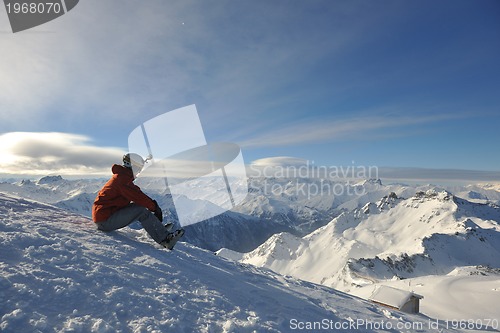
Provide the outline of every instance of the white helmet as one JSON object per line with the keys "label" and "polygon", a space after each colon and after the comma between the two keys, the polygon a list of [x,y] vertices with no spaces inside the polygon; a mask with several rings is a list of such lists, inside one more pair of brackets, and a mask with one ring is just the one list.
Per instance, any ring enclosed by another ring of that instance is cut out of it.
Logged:
{"label": "white helmet", "polygon": [[123,156],[123,166],[132,169],[134,176],[134,177],[138,175],[140,173],[144,166],[145,162],[143,158],[139,155],[135,153],[128,153]]}

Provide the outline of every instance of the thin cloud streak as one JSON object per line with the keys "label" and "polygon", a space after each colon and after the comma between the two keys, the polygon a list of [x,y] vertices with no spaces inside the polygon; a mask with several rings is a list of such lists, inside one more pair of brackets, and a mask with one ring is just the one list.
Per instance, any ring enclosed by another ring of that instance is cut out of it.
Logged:
{"label": "thin cloud streak", "polygon": [[366,179],[364,178],[356,178],[357,171],[365,171],[360,174],[368,177],[380,179],[385,183],[412,183],[416,184],[455,185],[459,184],[463,185],[477,183],[489,183],[500,184],[500,171],[453,169],[416,168],[406,167],[393,167],[369,165],[316,165],[313,161],[287,156],[279,156],[259,159],[251,162],[248,166],[249,174],[254,175],[267,177],[289,175],[296,178],[299,173],[303,177],[322,177],[326,178],[331,177],[342,179],[346,178],[351,180]]}
{"label": "thin cloud streak", "polygon": [[387,181],[412,182],[428,184],[459,183],[466,184],[480,182],[485,182],[500,183],[500,172],[496,171],[467,170],[453,169],[440,169],[418,168],[388,167],[379,167],[378,169],[380,178]]}
{"label": "thin cloud streak", "polygon": [[399,129],[410,126],[431,123],[435,123],[456,118],[463,117],[463,115],[449,114],[421,116],[410,117],[408,116],[368,116],[342,120],[331,120],[307,122],[286,125],[275,130],[260,134],[259,136],[243,140],[239,142],[240,146],[247,148],[287,146],[308,143],[322,143],[335,141],[354,140],[371,140],[375,137],[387,135],[382,132],[391,129]]}
{"label": "thin cloud streak", "polygon": [[[168,5],[171,11],[167,12],[161,3],[151,3],[146,6],[137,6],[136,1],[123,1],[118,7],[115,3],[87,1],[80,3],[76,10],[37,29],[50,29],[56,32],[48,34],[16,34],[2,36],[4,52],[0,70],[0,113],[4,127],[15,127],[46,129],[55,117],[70,123],[75,119],[92,118],[124,121],[124,113],[130,120],[156,105],[177,100],[183,89],[191,84],[190,74],[182,71],[176,61],[184,59],[193,65],[196,61],[190,51],[180,42],[173,25],[181,25],[170,13],[182,13],[184,5],[180,3]],[[162,63],[160,71],[153,60]],[[161,43],[163,37],[167,42]]]}
{"label": "thin cloud streak", "polygon": [[[195,102],[205,102],[210,123],[226,130],[231,124],[232,114],[251,101],[267,102],[266,94],[302,77],[303,71],[308,70],[321,59],[346,49],[363,33],[363,26],[352,24],[353,30],[339,29],[324,33],[332,20],[342,22],[342,13],[352,11],[351,5],[338,4],[330,8],[333,16],[311,32],[311,28],[291,30],[273,30],[273,34],[265,33],[272,29],[289,25],[297,21],[294,12],[289,13],[287,4],[235,4],[226,3],[205,5],[198,2],[187,1],[166,3],[154,2],[138,7],[136,1],[122,1],[118,7],[113,3],[89,0],[80,3],[75,11],[38,29],[49,29],[57,33],[45,34],[15,34],[4,36],[5,58],[0,67],[0,112],[5,130],[40,130],[53,129],[50,118],[58,117],[75,126],[79,119],[104,119],[115,122],[116,126],[128,126],[137,119],[143,120],[162,112]],[[222,28],[219,24],[227,20],[227,8],[237,11],[237,18],[228,20],[235,31]]]}

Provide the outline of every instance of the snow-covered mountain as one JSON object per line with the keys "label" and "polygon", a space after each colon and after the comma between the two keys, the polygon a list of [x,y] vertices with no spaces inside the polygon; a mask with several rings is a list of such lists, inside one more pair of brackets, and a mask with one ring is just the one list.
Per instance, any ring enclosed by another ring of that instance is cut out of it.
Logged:
{"label": "snow-covered mountain", "polygon": [[[213,251],[226,248],[241,252],[251,251],[275,234],[285,232],[302,237],[327,224],[335,217],[361,209],[366,205],[373,205],[384,197],[393,192],[399,197],[411,197],[416,193],[432,189],[443,190],[434,186],[385,185],[378,180],[327,179],[299,177],[276,177],[257,174],[249,177],[248,182],[250,192],[245,201],[233,210],[200,223],[187,227],[186,241],[194,245]],[[35,181],[26,180],[22,181],[0,183],[0,191],[55,205],[69,211],[87,216],[91,216],[91,206],[97,192],[107,179],[85,180],[69,180],[56,176],[48,176]],[[147,194],[159,202],[167,219],[175,221],[176,216],[171,197],[160,190],[158,184],[145,182],[137,181]],[[471,196],[466,193],[477,193],[475,197],[488,198],[479,200],[481,202],[496,202],[500,197],[500,192],[495,191],[494,185],[477,185],[473,187],[459,187],[452,189],[466,199]]]}
{"label": "snow-covered mountain", "polygon": [[[341,180],[331,180],[300,178],[250,177],[248,181],[250,192],[245,201],[233,210],[194,225],[188,226],[186,238],[189,243],[214,251],[224,247],[239,251],[251,251],[274,234],[281,232],[289,232],[298,236],[303,236],[324,225],[340,213],[379,199],[391,191],[401,194],[413,194],[417,189],[398,185],[394,186],[384,186],[377,180],[368,180],[352,184]],[[15,182],[0,182],[0,191],[55,205],[75,213],[90,216],[92,203],[98,191],[106,180],[67,180],[57,176],[46,176],[37,181],[26,180]],[[137,181],[144,191],[159,203],[168,219],[176,221],[175,210],[170,196],[161,191],[155,183],[142,183],[140,178]]]}
{"label": "snow-covered mountain", "polygon": [[[378,180],[351,181],[298,178],[249,177],[250,193],[245,202],[232,211],[188,227],[184,240],[191,244],[213,251],[224,247],[249,253],[244,254],[224,249],[219,253],[235,260],[269,268],[279,273],[342,290],[367,298],[378,284],[393,285],[403,289],[414,290],[426,296],[422,306],[426,314],[432,317],[443,316],[443,308],[437,304],[448,304],[438,297],[452,299],[456,293],[481,292],[483,306],[474,306],[478,313],[466,313],[470,316],[496,308],[488,303],[492,297],[498,299],[499,270],[500,264],[498,189],[494,184],[472,185],[445,189],[434,186],[385,185]],[[91,203],[106,180],[69,180],[51,176],[35,181],[0,182],[0,191],[52,204],[79,215],[57,210],[57,214],[88,223],[83,216],[90,216]],[[176,218],[169,196],[146,184],[143,189],[159,202],[168,218]],[[127,229],[115,233],[148,243],[142,231]],[[45,212],[43,218],[35,213],[33,221],[61,220]],[[209,254],[184,243],[180,248],[198,251],[212,259]],[[443,286],[449,294],[443,295],[436,292],[437,286]],[[90,223],[86,230],[95,236]],[[21,200],[13,205],[22,206],[25,201]],[[26,211],[23,221],[30,220]],[[478,290],[478,285],[490,289]]]}
{"label": "snow-covered mountain", "polygon": [[60,176],[45,176],[36,181],[31,180],[11,181],[0,182],[0,192],[13,194],[21,197],[55,205],[65,209],[69,211],[87,216],[91,216],[91,207],[97,193],[107,180],[100,179],[92,179],[70,180],[65,179]]}
{"label": "snow-covered mountain", "polygon": [[447,190],[453,193],[457,196],[465,199],[472,202],[481,203],[494,203],[500,206],[500,184],[493,184],[487,183],[485,184],[478,184],[470,185],[459,187],[452,187]]}
{"label": "snow-covered mountain", "polygon": [[[500,208],[493,204],[477,204],[457,197],[446,191],[429,190],[425,192],[418,192],[408,199],[404,199],[393,193],[374,203],[368,203],[360,208],[345,212],[335,218],[327,225],[302,238],[286,233],[276,234],[255,250],[244,254],[226,250],[219,251],[220,255],[242,262],[269,268],[277,272],[343,290],[353,292],[360,287],[392,280],[398,280],[433,275],[449,275],[458,268],[477,266],[476,274],[496,274],[500,272]],[[498,280],[500,284],[500,275],[496,275]]]}
{"label": "snow-covered mountain", "polygon": [[248,181],[250,192],[245,201],[230,212],[225,213],[201,223],[188,227],[190,243],[215,251],[221,248],[227,248],[241,252],[253,250],[271,236],[282,232],[286,232],[296,236],[304,236],[321,227],[343,212],[350,211],[381,199],[389,193],[394,192],[400,195],[412,195],[418,191],[425,190],[432,186],[413,187],[398,185],[384,185],[378,180],[364,180],[353,183],[345,180],[335,180],[300,178],[250,177]]}
{"label": "snow-covered mountain", "polygon": [[432,332],[445,329],[445,323],[437,323],[435,328],[430,326],[431,319],[423,316],[403,314],[323,286],[279,275],[267,270],[228,261],[209,252],[185,243],[179,243],[174,251],[170,252],[154,244],[143,231],[127,228],[111,233],[98,232],[89,219],[52,206],[0,193],[0,293],[2,301],[0,308],[0,331],[5,332],[196,332],[292,332],[301,328],[309,332],[313,327],[333,330],[341,326],[345,331],[382,332],[414,332]]}

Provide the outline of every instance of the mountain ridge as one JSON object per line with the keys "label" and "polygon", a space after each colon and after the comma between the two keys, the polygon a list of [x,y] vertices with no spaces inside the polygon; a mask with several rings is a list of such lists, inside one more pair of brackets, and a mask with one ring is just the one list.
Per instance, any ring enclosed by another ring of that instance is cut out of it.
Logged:
{"label": "mountain ridge", "polygon": [[[0,273],[0,283],[3,302],[0,312],[0,329],[5,333],[25,331],[103,333],[121,331],[230,332],[285,332],[315,324],[345,325],[345,331],[393,332],[395,327],[411,327],[416,323],[425,323],[429,318],[390,311],[363,300],[323,286],[279,275],[268,270],[224,260],[207,251],[182,242],[171,252],[157,247],[143,230],[123,229],[108,234],[97,231],[88,218],[62,210],[54,206],[0,193],[0,210],[2,218],[0,225],[0,250],[3,254]],[[421,332],[432,332],[430,328],[424,327]],[[373,323],[379,323],[377,329],[373,329]]]}
{"label": "mountain ridge", "polygon": [[500,208],[494,204],[473,203],[455,196],[448,191],[431,189],[426,191],[417,191],[414,196],[404,199],[392,193],[376,202],[366,204],[360,208],[342,213],[326,225],[301,238],[285,233],[275,235],[253,251],[245,253],[238,253],[222,249],[218,254],[237,261],[271,269],[279,273],[292,276],[348,292],[354,292],[359,288],[375,284],[382,284],[386,281],[410,279],[432,275],[446,276],[458,268],[476,266],[478,274],[494,274],[496,268],[500,267]]}

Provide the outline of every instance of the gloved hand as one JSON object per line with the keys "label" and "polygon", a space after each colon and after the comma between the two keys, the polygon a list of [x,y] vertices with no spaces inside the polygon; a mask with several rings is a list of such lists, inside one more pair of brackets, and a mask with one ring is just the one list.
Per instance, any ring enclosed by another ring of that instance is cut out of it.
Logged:
{"label": "gloved hand", "polygon": [[155,211],[153,212],[156,217],[157,217],[160,222],[164,221],[163,220],[163,214],[161,209],[156,201],[154,199],[155,207]]}

